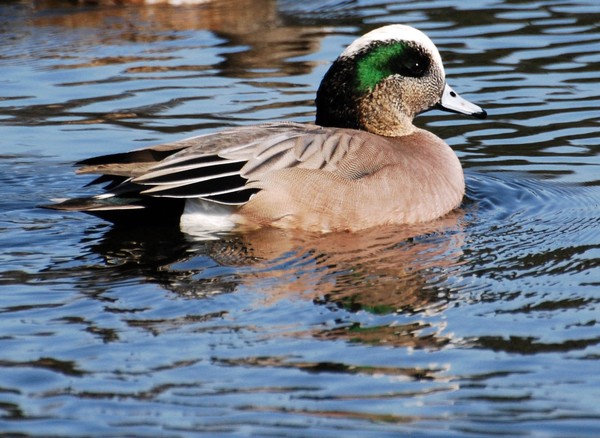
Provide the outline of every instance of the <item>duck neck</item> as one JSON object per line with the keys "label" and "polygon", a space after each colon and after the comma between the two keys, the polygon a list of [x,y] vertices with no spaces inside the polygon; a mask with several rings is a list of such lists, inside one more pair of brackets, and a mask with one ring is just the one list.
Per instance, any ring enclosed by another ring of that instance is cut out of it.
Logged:
{"label": "duck neck", "polygon": [[316,105],[316,124],[320,126],[357,129],[361,129],[359,113],[359,99],[353,86],[354,68],[353,62],[340,56],[331,66],[325,75],[321,83],[317,92],[315,101]]}
{"label": "duck neck", "polygon": [[409,135],[415,131],[415,127],[412,122],[414,117],[408,115],[406,111],[398,106],[392,106],[371,99],[366,99],[361,101],[359,105],[360,111],[360,122],[361,128],[371,133],[388,137],[397,137]]}
{"label": "duck neck", "polygon": [[316,105],[316,124],[321,126],[364,130],[379,135],[390,137],[397,137],[411,134],[416,129],[412,123],[414,115],[405,107],[400,90],[384,86],[377,86],[370,93],[358,92],[354,85],[355,71],[355,63],[348,59],[340,57],[332,65],[325,75],[317,92],[315,101]]}

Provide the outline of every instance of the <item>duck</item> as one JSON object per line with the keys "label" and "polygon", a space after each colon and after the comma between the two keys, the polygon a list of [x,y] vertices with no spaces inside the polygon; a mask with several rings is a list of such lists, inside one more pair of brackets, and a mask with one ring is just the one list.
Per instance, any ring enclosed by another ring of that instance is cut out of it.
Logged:
{"label": "duck", "polygon": [[440,53],[429,37],[416,28],[401,23],[376,28],[352,42],[329,67],[316,92],[316,118],[314,123],[276,122],[232,128],[136,150],[91,158],[78,162],[77,173],[98,175],[89,185],[104,185],[102,193],[82,198],[65,199],[44,207],[66,211],[81,211],[121,225],[178,224],[184,230],[230,231],[236,229],[271,227],[319,232],[354,231],[385,225],[416,224],[435,220],[458,208],[465,194],[465,181],[461,164],[453,150],[438,136],[413,124],[415,116],[435,108],[483,119],[487,111],[458,95],[447,83]]}

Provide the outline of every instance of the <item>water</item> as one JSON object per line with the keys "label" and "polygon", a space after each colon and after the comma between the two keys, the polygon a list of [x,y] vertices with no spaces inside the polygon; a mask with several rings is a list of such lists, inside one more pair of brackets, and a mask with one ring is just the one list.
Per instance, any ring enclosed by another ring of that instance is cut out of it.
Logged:
{"label": "water", "polygon": [[[593,1],[392,2],[325,0],[312,2],[231,0],[187,6],[7,2],[0,5],[0,185],[0,430],[12,436],[403,436],[597,436],[600,432],[600,260],[599,115],[600,7]],[[72,162],[95,155],[118,152],[221,128],[273,120],[312,121],[314,92],[329,63],[355,37],[379,25],[396,22],[411,24],[427,32],[441,50],[450,84],[464,96],[490,112],[485,122],[433,111],[418,117],[418,124],[445,139],[457,151],[465,169],[469,192],[462,209],[439,221],[414,228],[384,228],[353,234],[316,235],[270,230],[199,243],[171,228],[118,229],[89,216],[45,211],[35,207],[51,199],[88,193],[86,177],[74,177]]]}

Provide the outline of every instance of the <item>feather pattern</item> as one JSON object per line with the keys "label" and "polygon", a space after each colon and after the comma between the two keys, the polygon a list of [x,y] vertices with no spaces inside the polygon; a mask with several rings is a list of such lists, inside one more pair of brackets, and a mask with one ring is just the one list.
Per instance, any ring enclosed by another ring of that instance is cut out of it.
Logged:
{"label": "feather pattern", "polygon": [[[130,182],[143,186],[141,193],[145,195],[184,198],[199,198],[217,202],[239,205],[245,203],[256,190],[249,190],[246,184],[250,181],[260,180],[268,172],[291,168],[323,169],[333,172],[352,148],[362,147],[362,142],[351,142],[352,136],[357,134],[348,130],[293,123],[275,123],[255,127],[242,127],[237,129],[192,138],[185,141],[185,147],[146,170],[142,175],[134,175]],[[220,195],[238,193],[233,201],[225,202]],[[235,145],[230,145],[224,137],[235,138]]]}

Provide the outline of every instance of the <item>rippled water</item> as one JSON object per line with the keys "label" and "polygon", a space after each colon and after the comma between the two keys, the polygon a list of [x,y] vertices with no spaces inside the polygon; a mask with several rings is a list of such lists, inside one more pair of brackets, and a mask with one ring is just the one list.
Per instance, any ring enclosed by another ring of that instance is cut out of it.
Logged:
{"label": "rippled water", "polygon": [[[322,0],[317,2],[226,0],[188,6],[5,2],[0,5],[0,232],[0,432],[21,436],[383,436],[419,435],[597,436],[600,432],[600,320],[600,145],[600,8],[595,1],[458,1],[400,2]],[[439,221],[416,228],[384,228],[353,234],[314,235],[268,230],[206,242],[194,241],[172,228],[119,229],[86,215],[49,212],[35,207],[53,198],[89,193],[85,177],[74,177],[72,162],[92,155],[123,151],[219,128],[272,120],[312,121],[314,92],[329,63],[355,37],[379,25],[396,22],[412,24],[427,32],[441,50],[450,84],[465,97],[489,110],[485,122],[432,111],[418,118],[418,124],[444,138],[458,152],[466,172],[468,195],[462,209]]]}

